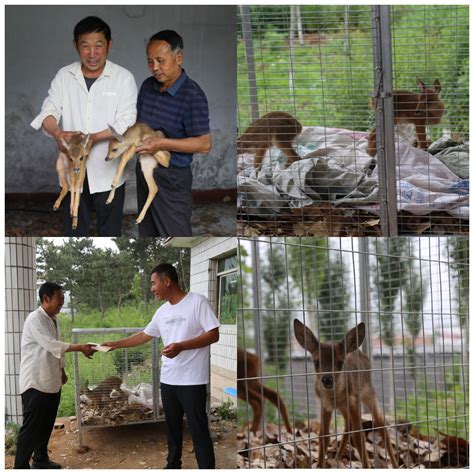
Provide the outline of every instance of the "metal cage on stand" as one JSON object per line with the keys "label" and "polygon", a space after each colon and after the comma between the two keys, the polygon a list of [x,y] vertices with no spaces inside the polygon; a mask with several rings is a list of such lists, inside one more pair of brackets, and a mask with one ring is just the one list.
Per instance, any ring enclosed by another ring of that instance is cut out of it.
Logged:
{"label": "metal cage on stand", "polygon": [[[150,343],[139,347],[119,349],[105,353],[97,352],[91,361],[74,352],[75,401],[79,443],[83,447],[83,431],[92,428],[116,426],[163,421],[164,417],[160,400],[159,383],[159,342],[157,338],[153,338]],[[141,331],[144,328],[74,328],[72,331],[74,344],[91,342],[99,344],[108,340],[117,340]]]}
{"label": "metal cage on stand", "polygon": [[[283,235],[378,236],[441,234],[462,235],[468,233],[469,163],[469,70],[469,7],[465,5],[399,5],[383,6],[277,5],[271,6],[241,6],[239,11],[238,68],[238,126],[241,139],[250,125],[270,112],[280,111],[292,115],[302,126],[302,131],[294,140],[292,146],[301,159],[286,167],[285,145],[267,147],[261,169],[254,169],[256,150],[272,135],[276,144],[286,130],[269,118],[260,123],[257,138],[248,136],[239,141],[238,160],[238,222],[240,235]],[[376,157],[368,150],[375,129],[376,133]]]}
{"label": "metal cage on stand", "polygon": [[[279,237],[240,238],[240,299],[238,311],[238,427],[238,462],[240,468],[304,468],[318,466],[321,441],[322,405],[334,403],[340,409],[332,411],[325,461],[327,467],[352,468],[363,467],[356,436],[363,434],[371,467],[393,467],[393,452],[400,468],[466,467],[469,462],[469,395],[468,238],[447,237],[349,238]],[[322,345],[345,340],[351,329],[362,324],[366,328],[358,348],[367,356],[368,366],[361,358],[354,369],[338,352],[323,353]],[[308,326],[322,344],[314,354],[303,348],[296,332],[295,319]],[[321,385],[326,375],[333,377],[338,390],[325,392],[325,403],[315,390],[315,383]],[[351,418],[350,430],[341,415],[345,409],[354,417],[358,407],[348,403],[355,398],[362,409],[358,429]],[[372,399],[377,399],[383,421],[377,418],[359,393],[372,394]],[[337,460],[336,452],[345,436],[349,436],[348,445]],[[376,430],[381,427],[388,431],[387,439]],[[331,358],[323,371],[324,357]],[[387,450],[388,442],[393,447],[392,454]]]}

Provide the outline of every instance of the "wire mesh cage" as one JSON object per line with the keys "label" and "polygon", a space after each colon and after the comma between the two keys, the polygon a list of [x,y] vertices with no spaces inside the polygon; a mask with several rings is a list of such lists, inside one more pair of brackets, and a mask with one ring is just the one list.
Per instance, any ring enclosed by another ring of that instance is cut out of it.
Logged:
{"label": "wire mesh cage", "polygon": [[463,234],[468,232],[469,157],[468,136],[468,56],[468,6],[458,5],[329,6],[325,5],[285,6],[241,6],[239,15],[238,66],[238,218],[240,235],[391,236],[399,234]]}
{"label": "wire mesh cage", "polygon": [[369,467],[404,467],[408,468],[463,467],[468,465],[469,410],[468,351],[469,344],[468,289],[468,239],[453,237],[348,238],[282,237],[241,238],[239,242],[240,274],[240,299],[238,311],[238,425],[238,464],[240,468]]}
{"label": "wire mesh cage", "polygon": [[[77,421],[80,445],[83,445],[83,429],[95,427],[116,426],[159,421],[164,420],[159,391],[159,341],[154,337],[150,343],[139,347],[119,349],[105,353],[97,352],[91,361],[74,352],[75,397]],[[141,331],[144,328],[73,328],[73,343],[84,344],[91,342],[99,344],[106,341],[120,339]]]}

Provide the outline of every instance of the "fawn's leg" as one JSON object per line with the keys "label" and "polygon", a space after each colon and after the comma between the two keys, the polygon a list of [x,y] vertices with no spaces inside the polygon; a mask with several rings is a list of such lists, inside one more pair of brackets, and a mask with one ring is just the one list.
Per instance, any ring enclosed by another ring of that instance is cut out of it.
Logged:
{"label": "fawn's leg", "polygon": [[377,153],[377,140],[376,129],[374,128],[371,132],[368,137],[368,147],[367,151],[369,155],[369,156],[374,157]]}
{"label": "fawn's leg", "polygon": [[250,382],[238,382],[238,398],[249,404],[252,408],[253,416],[251,427],[251,430],[255,435],[258,430],[260,423],[262,415],[263,409],[262,397],[261,393],[258,388],[258,381],[252,381],[253,386],[250,386]]}
{"label": "fawn's leg", "polygon": [[415,125],[418,147],[424,150],[428,148],[429,144],[427,140],[426,131],[426,127],[423,125]]}
{"label": "fawn's leg", "polygon": [[361,412],[360,403],[354,400],[350,402],[349,410],[350,414],[351,426],[353,432],[352,436],[353,442],[357,449],[362,462],[364,468],[370,468],[366,446],[365,434],[362,430]]}
{"label": "fawn's leg", "polygon": [[69,186],[67,176],[69,170],[69,166],[68,159],[64,154],[60,153],[56,162],[56,169],[59,179],[61,190],[59,195],[53,206],[53,210],[58,210],[60,206],[62,201],[69,190]]}
{"label": "fawn's leg", "polygon": [[75,195],[76,183],[77,175],[76,175],[71,166],[70,173],[70,180],[69,184],[70,190],[70,212],[71,218],[73,215],[74,205],[75,199]]}
{"label": "fawn's leg", "polygon": [[137,224],[141,223],[145,216],[147,211],[158,191],[158,187],[156,183],[153,175],[153,171],[156,167],[156,162],[153,156],[143,156],[139,158],[142,171],[148,187],[148,194],[147,199],[136,221]]}
{"label": "fawn's leg", "polygon": [[289,419],[285,403],[283,401],[277,392],[263,385],[263,394],[265,398],[266,398],[276,406],[282,416],[288,433],[292,433],[292,428]]}
{"label": "fawn's leg", "polygon": [[345,423],[344,424],[344,432],[338,448],[336,454],[336,462],[338,463],[341,459],[343,455],[347,445],[347,443],[349,439],[349,431],[351,431],[351,428],[349,415],[345,409],[343,413],[341,410],[341,412],[344,418]]}
{"label": "fawn's leg", "polygon": [[319,444],[318,463],[318,467],[321,468],[325,467],[326,463],[325,455],[329,444],[330,426],[331,416],[331,412],[326,410],[321,406],[321,416],[319,436]]}
{"label": "fawn's leg", "polygon": [[281,141],[281,140],[276,142],[277,147],[284,153],[287,158],[287,163],[286,161],[285,168],[286,168],[294,162],[300,160],[300,158],[293,147],[291,141]]}
{"label": "fawn's leg", "polygon": [[372,414],[374,425],[381,433],[384,441],[384,445],[389,455],[391,463],[393,468],[397,468],[399,467],[393,448],[389,434],[384,422],[383,416],[381,412],[380,408],[376,399],[371,399],[373,400],[371,404],[367,404]]}
{"label": "fawn's leg", "polygon": [[135,153],[136,147],[135,145],[132,145],[122,156],[115,175],[113,180],[111,184],[111,190],[107,199],[106,204],[110,204],[113,201],[115,193],[115,189],[120,181],[124,172],[125,168],[127,164],[133,157]]}
{"label": "fawn's leg", "polygon": [[267,149],[268,148],[265,147],[261,148],[257,148],[255,153],[254,160],[254,167],[256,171],[259,171],[262,165],[262,163],[265,153]]}
{"label": "fawn's leg", "polygon": [[157,162],[162,166],[166,168],[168,168],[171,157],[171,153],[170,153],[166,151],[157,151],[154,156]]}
{"label": "fawn's leg", "polygon": [[76,229],[78,224],[78,211],[80,203],[81,193],[82,187],[84,182],[86,170],[86,163],[87,162],[83,161],[80,170],[79,175],[76,179],[75,186],[75,199],[73,213],[72,229]]}

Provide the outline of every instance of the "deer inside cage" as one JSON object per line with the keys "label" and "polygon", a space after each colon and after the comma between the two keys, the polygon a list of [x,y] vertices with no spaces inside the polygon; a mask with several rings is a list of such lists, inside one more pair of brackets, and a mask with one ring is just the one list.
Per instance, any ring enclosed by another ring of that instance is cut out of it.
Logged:
{"label": "deer inside cage", "polygon": [[[162,421],[164,417],[160,401],[159,388],[159,356],[158,341],[155,337],[149,344],[134,348],[126,348],[104,353],[96,352],[92,360],[85,359],[74,354],[75,396],[76,412],[80,446],[83,446],[83,430],[87,428],[124,425]],[[139,332],[144,328],[89,328],[74,328],[73,333],[73,342],[82,344],[91,342],[99,344],[106,341],[119,339]]]}
{"label": "deer inside cage", "polygon": [[352,468],[427,468],[466,467],[469,461],[468,306],[468,240],[460,237],[379,239],[335,238],[266,238],[240,239],[240,252],[241,282],[238,328],[238,425],[238,463],[240,468],[294,468],[317,467]]}
{"label": "deer inside cage", "polygon": [[266,235],[395,236],[399,234],[464,234],[468,232],[469,204],[469,80],[469,7],[465,5],[335,5],[241,6],[239,14],[238,63],[238,215],[240,235]]}

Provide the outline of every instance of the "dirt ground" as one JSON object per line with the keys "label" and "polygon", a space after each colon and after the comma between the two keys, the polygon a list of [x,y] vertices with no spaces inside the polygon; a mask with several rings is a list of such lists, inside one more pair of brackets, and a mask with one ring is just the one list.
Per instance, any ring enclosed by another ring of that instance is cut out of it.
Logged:
{"label": "dirt ground", "polygon": [[[49,445],[51,459],[61,464],[63,468],[74,469],[155,469],[163,468],[166,463],[167,448],[166,437],[166,427],[164,422],[105,428],[95,428],[84,431],[83,443],[87,448],[79,450],[77,427],[76,422],[68,418],[58,418],[57,422],[64,423],[64,428],[54,429]],[[220,420],[214,419],[211,415],[211,435],[213,439],[216,458],[216,469],[236,469],[236,421]],[[193,451],[191,438],[185,424],[182,464],[182,469],[196,469],[197,465]],[[11,469],[14,461],[14,456],[5,456],[5,469]]]}

